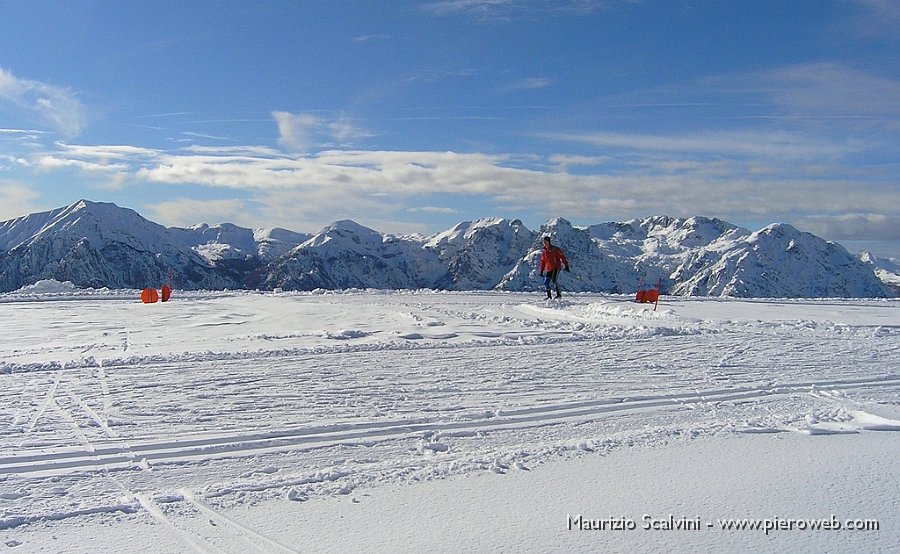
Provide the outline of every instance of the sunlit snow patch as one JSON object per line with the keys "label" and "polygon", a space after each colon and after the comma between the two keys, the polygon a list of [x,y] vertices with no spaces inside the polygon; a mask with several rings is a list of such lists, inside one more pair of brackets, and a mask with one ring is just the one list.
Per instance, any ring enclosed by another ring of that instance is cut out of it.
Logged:
{"label": "sunlit snow patch", "polygon": [[52,294],[72,292],[76,289],[75,285],[70,281],[61,282],[54,279],[40,280],[33,284],[22,287],[15,292],[26,294]]}

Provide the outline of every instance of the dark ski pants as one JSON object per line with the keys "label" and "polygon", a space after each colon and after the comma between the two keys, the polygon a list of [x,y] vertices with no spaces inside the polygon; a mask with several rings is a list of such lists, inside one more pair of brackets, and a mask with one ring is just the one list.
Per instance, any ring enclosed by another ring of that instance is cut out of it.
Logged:
{"label": "dark ski pants", "polygon": [[558,276],[561,268],[557,268],[546,272],[545,274],[544,283],[546,291],[549,295],[551,291],[551,285],[555,286],[556,291],[558,296],[560,293],[560,289],[558,283]]}

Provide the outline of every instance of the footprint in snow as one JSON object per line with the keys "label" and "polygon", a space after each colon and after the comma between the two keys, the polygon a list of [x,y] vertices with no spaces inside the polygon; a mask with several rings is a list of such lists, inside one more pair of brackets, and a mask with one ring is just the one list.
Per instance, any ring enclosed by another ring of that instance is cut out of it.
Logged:
{"label": "footprint in snow", "polygon": [[304,493],[300,491],[294,490],[293,489],[288,492],[287,496],[288,500],[293,501],[300,502],[304,502],[308,500],[308,496]]}
{"label": "footprint in snow", "polygon": [[439,452],[445,452],[449,451],[449,446],[443,443],[437,442],[427,443],[422,445],[422,448],[429,450],[436,453]]}

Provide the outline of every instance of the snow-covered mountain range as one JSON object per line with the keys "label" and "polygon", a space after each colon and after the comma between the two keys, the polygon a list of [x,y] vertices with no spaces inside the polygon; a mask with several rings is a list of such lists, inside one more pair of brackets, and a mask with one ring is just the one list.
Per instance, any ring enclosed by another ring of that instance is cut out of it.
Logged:
{"label": "snow-covered mountain range", "polygon": [[560,279],[564,290],[633,293],[642,282],[652,286],[661,281],[664,294],[751,297],[882,297],[897,294],[889,279],[896,274],[897,261],[852,256],[841,246],[783,224],[774,224],[754,232],[717,219],[656,217],[578,227],[559,217],[532,232],[518,220],[488,218],[461,224],[430,237],[385,235],[351,221],[338,221],[311,235],[280,229],[248,229],[229,224],[167,228],[147,220],[134,211],[111,204],[83,200],[66,207],[0,222],[0,292],[11,291],[45,278],[71,282],[82,287],[141,288],[169,282],[182,289],[213,289],[232,288],[300,290],[357,288],[527,291],[541,288],[538,267],[542,237],[548,235],[565,250],[573,270]]}

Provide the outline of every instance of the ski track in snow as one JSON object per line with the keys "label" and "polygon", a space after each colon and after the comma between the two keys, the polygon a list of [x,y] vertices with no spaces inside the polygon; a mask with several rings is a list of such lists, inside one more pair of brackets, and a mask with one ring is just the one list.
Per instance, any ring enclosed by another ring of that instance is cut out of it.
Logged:
{"label": "ski track in snow", "polygon": [[[616,298],[582,294],[559,302],[542,302],[523,294],[362,293],[337,295],[188,294],[165,305],[142,306],[121,291],[95,295],[40,298],[8,296],[0,301],[0,328],[6,337],[1,352],[0,529],[78,517],[134,517],[154,521],[189,552],[295,552],[282,540],[242,524],[226,510],[264,501],[304,501],[317,496],[344,496],[383,483],[434,479],[465,472],[526,470],[548,460],[731,433],[800,433],[811,436],[900,430],[899,328],[896,301],[741,302],[681,301],[657,311]],[[780,317],[755,318],[775,305]]]}

